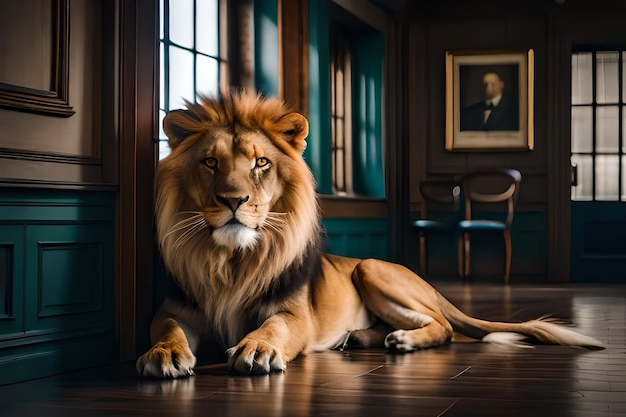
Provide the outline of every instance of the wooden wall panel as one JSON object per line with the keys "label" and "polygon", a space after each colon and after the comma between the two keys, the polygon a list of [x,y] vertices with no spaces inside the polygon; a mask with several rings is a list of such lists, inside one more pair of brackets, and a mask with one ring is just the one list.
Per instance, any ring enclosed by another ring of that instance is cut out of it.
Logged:
{"label": "wooden wall panel", "polygon": [[0,275],[2,281],[10,283],[5,294],[9,301],[7,310],[0,313],[0,384],[38,377],[88,366],[95,366],[116,361],[118,357],[117,340],[115,336],[115,306],[113,258],[115,199],[114,193],[70,190],[21,189],[5,189],[0,195],[0,256],[4,257],[0,265],[4,265]]}
{"label": "wooden wall panel", "polygon": [[25,259],[24,232],[22,225],[5,224],[0,226],[0,257],[2,255],[0,275],[0,291],[4,291],[3,298],[3,305],[0,311],[0,334],[13,334],[22,330],[24,318],[23,315],[24,291],[22,278],[24,275]]}
{"label": "wooden wall panel", "polygon": [[[511,14],[505,10],[501,13],[493,12],[487,15],[469,13],[461,7],[457,11],[449,14],[435,14],[434,18],[415,23],[412,32],[410,47],[416,56],[425,58],[412,65],[416,67],[423,66],[423,80],[414,80],[417,96],[423,91],[424,99],[413,101],[409,114],[425,114],[420,121],[415,122],[410,126],[411,148],[410,204],[412,218],[417,217],[421,198],[418,191],[420,181],[425,179],[446,178],[456,178],[468,171],[485,167],[516,168],[522,172],[523,178],[513,233],[514,245],[513,278],[529,275],[546,276],[546,250],[532,251],[539,247],[538,243],[547,241],[546,229],[537,230],[537,225],[545,225],[548,198],[546,173],[547,145],[547,91],[547,18],[541,14]],[[445,149],[445,52],[457,50],[531,49],[535,50],[535,150],[518,152],[450,152]],[[502,243],[497,235],[491,239],[479,241],[478,246],[487,250],[475,252],[476,273],[497,274],[500,270],[499,262]],[[439,266],[440,275],[456,277],[456,247],[447,241],[432,249],[435,258],[432,262],[435,272]],[[418,253],[417,240],[411,238],[409,253]]]}
{"label": "wooden wall panel", "polygon": [[[73,0],[69,4],[69,105],[73,107],[75,114],[65,118],[5,109],[0,109],[0,181],[5,183],[18,180],[40,183],[51,182],[103,184],[116,179],[114,175],[103,175],[103,171],[109,168],[103,164],[102,117],[102,104],[103,90],[112,91],[112,85],[103,86],[102,68],[104,59],[113,60],[111,56],[103,57],[103,23],[108,27],[114,27],[114,21],[103,21],[103,11],[114,7],[101,1]],[[112,143],[106,142],[110,154]],[[107,43],[112,44],[112,38],[106,38]],[[42,67],[39,71],[46,72],[48,68]],[[113,32],[108,30],[108,36],[113,36]],[[2,36],[10,36],[1,30]],[[110,165],[112,158],[107,158]],[[112,16],[107,12],[104,16]]]}

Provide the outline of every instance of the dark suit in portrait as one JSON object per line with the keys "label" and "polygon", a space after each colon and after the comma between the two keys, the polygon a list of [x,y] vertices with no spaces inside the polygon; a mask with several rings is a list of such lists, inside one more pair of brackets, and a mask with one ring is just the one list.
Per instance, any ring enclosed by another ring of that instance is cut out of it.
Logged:
{"label": "dark suit in portrait", "polygon": [[460,116],[460,131],[514,131],[519,130],[519,120],[518,105],[516,101],[510,100],[504,94],[497,105],[488,105],[486,101],[482,101],[469,106],[463,109]]}

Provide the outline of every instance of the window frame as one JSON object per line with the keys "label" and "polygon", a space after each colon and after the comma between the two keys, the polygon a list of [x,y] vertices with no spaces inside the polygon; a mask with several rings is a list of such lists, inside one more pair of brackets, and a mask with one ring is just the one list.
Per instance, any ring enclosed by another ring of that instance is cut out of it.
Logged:
{"label": "window frame", "polygon": [[[388,171],[386,167],[386,157],[387,141],[385,125],[386,113],[385,95],[386,49],[387,28],[374,19],[372,14],[361,12],[349,7],[342,2],[330,1],[328,11],[328,90],[329,101],[328,114],[330,122],[329,132],[330,136],[324,147],[318,150],[324,155],[331,154],[329,166],[312,166],[320,185],[320,193],[328,196],[352,199],[376,199],[385,200],[389,193]],[[349,76],[344,76],[342,93],[337,94],[337,86],[333,63],[337,56],[337,38],[341,38],[345,47],[345,55],[349,54],[344,70]],[[338,122],[336,105],[339,94],[344,98],[346,113],[343,118],[343,129],[337,129]],[[339,132],[344,134],[342,147],[337,135]],[[343,169],[336,168],[343,162]],[[342,150],[344,155],[338,155]]]}
{"label": "window frame", "polygon": [[[626,150],[624,149],[626,142],[624,127],[624,118],[626,110],[626,92],[624,86],[626,75],[624,65],[626,58],[626,46],[581,46],[572,48],[571,61],[577,54],[586,53],[591,53],[591,102],[573,103],[573,84],[570,105],[572,115],[570,123],[573,132],[574,125],[573,109],[578,108],[591,108],[591,151],[575,151],[570,147],[570,159],[572,166],[572,180],[570,196],[571,201],[626,201],[626,182],[625,178]],[[617,53],[618,91],[618,98],[616,102],[598,102],[597,79],[597,54],[606,52]],[[598,134],[597,130],[598,108],[617,107],[618,137],[617,152],[598,151]],[[610,198],[598,197],[597,176],[598,158],[604,156],[618,156],[618,174],[617,195]],[[576,156],[586,156],[591,158],[591,191],[590,196],[576,197],[576,187],[580,184],[578,166],[573,162]],[[572,63],[571,73],[573,74],[574,68]],[[575,81],[572,75],[572,83]]]}

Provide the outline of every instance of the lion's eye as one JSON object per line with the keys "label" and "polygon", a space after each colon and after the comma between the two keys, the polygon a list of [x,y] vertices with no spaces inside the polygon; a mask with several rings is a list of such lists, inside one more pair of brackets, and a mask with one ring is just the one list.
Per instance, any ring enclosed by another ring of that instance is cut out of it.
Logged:
{"label": "lion's eye", "polygon": [[261,168],[268,166],[270,163],[269,159],[268,159],[264,157],[258,157],[256,161],[256,167]]}
{"label": "lion's eye", "polygon": [[217,163],[218,163],[217,159],[212,157],[208,157],[204,159],[203,162],[207,167],[213,169],[217,167]]}

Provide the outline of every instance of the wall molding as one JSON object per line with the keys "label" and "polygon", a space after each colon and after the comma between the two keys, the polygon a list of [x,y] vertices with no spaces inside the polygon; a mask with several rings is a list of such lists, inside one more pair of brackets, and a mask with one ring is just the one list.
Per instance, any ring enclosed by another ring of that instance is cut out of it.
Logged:
{"label": "wall molding", "polygon": [[0,178],[0,188],[24,188],[35,189],[39,188],[54,189],[80,190],[89,191],[115,192],[119,188],[116,184],[96,183],[61,181],[38,180],[13,178]]}
{"label": "wall molding", "polygon": [[102,161],[100,157],[84,156],[80,156],[76,155],[50,152],[46,152],[26,150],[22,150],[0,147],[0,158],[19,160],[24,160],[41,162],[69,164],[88,165],[101,165]]}

